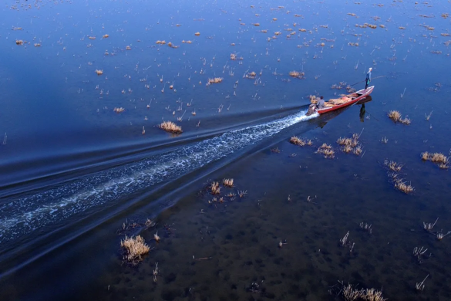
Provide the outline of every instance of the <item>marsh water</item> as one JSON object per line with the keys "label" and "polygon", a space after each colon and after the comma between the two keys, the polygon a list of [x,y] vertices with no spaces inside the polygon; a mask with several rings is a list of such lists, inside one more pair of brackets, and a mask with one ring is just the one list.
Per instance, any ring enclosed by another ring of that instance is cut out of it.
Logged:
{"label": "marsh water", "polygon": [[[410,1],[260,1],[252,3],[245,1],[7,1],[0,10],[0,300],[344,300],[342,286],[350,284],[357,289],[378,289],[390,300],[450,300],[451,232],[449,168],[421,159],[422,152],[451,154],[449,134],[451,43],[451,2],[443,1],[414,2]],[[324,115],[305,116],[312,95],[336,98],[349,88],[363,89],[367,68],[372,67],[374,91],[364,102]],[[121,239],[140,234],[152,249],[136,266],[124,261]],[[357,133],[362,153],[345,153],[337,138],[348,138]],[[157,126],[164,121],[172,121],[184,129],[179,135],[168,134]],[[387,114],[395,109],[412,122],[408,125],[391,121]],[[316,151],[325,142],[336,152],[328,159]],[[302,147],[289,142],[293,135],[313,143]],[[396,182],[412,186],[415,190],[406,194],[395,187]],[[212,195],[209,186],[216,181],[222,186],[220,195]],[[391,160],[403,167],[395,172],[387,167]],[[233,188],[223,187],[222,180],[234,178]],[[301,79],[289,76],[291,70],[305,74]],[[428,249],[421,255],[413,255],[414,248]],[[425,231],[423,223],[435,223],[433,228]],[[221,82],[208,84],[211,78],[222,78]],[[162,238],[156,243],[155,232]]]}

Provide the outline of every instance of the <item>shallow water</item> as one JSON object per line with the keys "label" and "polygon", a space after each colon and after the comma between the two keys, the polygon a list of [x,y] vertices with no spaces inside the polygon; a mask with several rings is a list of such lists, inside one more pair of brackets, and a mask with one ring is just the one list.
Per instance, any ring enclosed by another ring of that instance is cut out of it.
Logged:
{"label": "shallow water", "polygon": [[[451,148],[447,135],[450,83],[446,76],[450,58],[449,39],[449,8],[445,2],[414,3],[394,2],[380,3],[292,2],[243,4],[238,2],[166,2],[162,3],[103,1],[74,3],[45,1],[34,3],[12,1],[1,8],[0,79],[1,103],[0,132],[6,132],[0,150],[0,283],[2,300],[123,299],[201,300],[256,299],[301,300],[341,299],[339,280],[363,288],[382,289],[385,298],[400,300],[449,300],[450,294],[448,270],[449,237],[437,241],[436,232],[451,230],[447,197],[450,185],[448,170],[420,159],[421,152],[440,152],[448,156]],[[370,101],[333,113],[305,118],[310,93],[330,98],[347,91],[329,88],[342,80],[361,89],[366,70],[372,65],[374,90]],[[142,235],[154,249],[134,268],[121,260],[120,241],[126,235]],[[393,160],[403,165],[397,176],[416,189],[408,196],[396,189],[384,160]],[[336,142],[339,137],[349,137],[357,132],[363,151],[359,156],[344,153]],[[225,203],[214,202],[206,187],[225,178],[235,178],[236,188],[221,188]],[[173,121],[183,127],[183,134],[171,137],[156,126],[163,120]],[[410,125],[394,124],[386,115],[391,110],[398,110],[413,121]],[[336,153],[332,160],[314,152],[323,142],[331,145]],[[289,143],[290,136],[312,139],[313,146],[298,147]],[[412,254],[414,246],[428,248],[420,263]],[[348,231],[355,248],[340,245],[340,240]],[[431,222],[440,217],[432,232],[424,231],[422,222]],[[429,274],[424,291],[417,292],[414,285]],[[228,199],[227,192],[248,191],[243,198]],[[289,71],[305,71],[305,79],[290,78]],[[358,227],[361,222],[372,224],[372,235]],[[224,77],[220,84],[205,85],[211,77]],[[149,230],[143,224],[148,217],[158,222]],[[157,40],[171,41],[177,48],[154,44]],[[152,273],[157,261],[160,271],[155,284]],[[156,230],[163,237],[159,244],[151,240]],[[258,74],[254,80],[242,76],[253,70]],[[365,23],[379,25],[376,29],[356,27]],[[121,232],[122,223],[138,225]],[[112,110],[120,106],[126,110],[119,114]],[[230,60],[231,52],[243,60]],[[95,69],[105,71],[97,77]]]}

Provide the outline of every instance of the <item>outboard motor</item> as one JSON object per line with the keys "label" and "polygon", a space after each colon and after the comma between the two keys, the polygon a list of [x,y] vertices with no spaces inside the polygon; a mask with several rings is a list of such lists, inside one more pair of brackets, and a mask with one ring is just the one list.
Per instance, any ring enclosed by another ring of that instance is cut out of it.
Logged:
{"label": "outboard motor", "polygon": [[316,104],[311,104],[309,107],[308,112],[307,110],[306,116],[309,116],[315,113],[316,111]]}

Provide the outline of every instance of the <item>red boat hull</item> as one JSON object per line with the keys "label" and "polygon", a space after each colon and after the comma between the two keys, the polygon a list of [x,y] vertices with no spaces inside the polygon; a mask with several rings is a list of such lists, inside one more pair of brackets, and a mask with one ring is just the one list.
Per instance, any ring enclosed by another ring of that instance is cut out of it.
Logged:
{"label": "red boat hull", "polygon": [[[316,110],[320,114],[322,114],[327,113],[336,110],[349,106],[365,98],[373,92],[374,86],[371,86],[366,89],[363,89],[347,95],[347,97],[352,98],[350,101],[346,102],[342,104],[331,106],[333,107],[328,107]],[[358,94],[358,96],[354,98],[351,97],[356,94]]]}

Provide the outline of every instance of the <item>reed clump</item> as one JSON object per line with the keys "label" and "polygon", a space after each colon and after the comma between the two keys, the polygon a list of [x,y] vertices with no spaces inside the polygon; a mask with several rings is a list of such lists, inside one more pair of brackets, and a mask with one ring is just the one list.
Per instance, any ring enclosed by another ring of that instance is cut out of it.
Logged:
{"label": "reed clump", "polygon": [[164,121],[166,122],[162,122],[158,127],[164,130],[164,131],[176,134],[179,134],[183,132],[181,127],[170,121]]}
{"label": "reed clump", "polygon": [[341,137],[337,139],[337,145],[338,143],[341,147],[342,146],[341,150],[346,153],[350,153],[351,152],[355,154],[355,155],[359,155],[362,154],[362,147],[359,143],[359,140],[358,140],[360,136],[356,133],[354,133],[351,138],[343,138]]}
{"label": "reed clump", "polygon": [[125,236],[125,237],[121,242],[121,246],[125,251],[124,259],[134,264],[138,264],[137,263],[142,260],[142,256],[150,251],[150,247],[146,244],[144,238],[143,238],[139,235],[135,237],[129,237]]}
{"label": "reed clump", "polygon": [[219,187],[219,182],[212,182],[212,184],[210,186],[210,191],[212,195],[215,195],[220,194],[221,187]]}
{"label": "reed clump", "polygon": [[310,140],[304,140],[296,136],[294,136],[290,138],[290,143],[300,146],[304,146],[306,145],[310,146],[312,145],[312,141]]}
{"label": "reed clump", "polygon": [[223,185],[226,187],[232,188],[234,185],[234,179],[232,178],[230,179],[223,179]]}
{"label": "reed clump", "polygon": [[218,78],[214,78],[208,79],[208,82],[209,84],[218,83],[222,82],[223,78],[217,77]]}
{"label": "reed clump", "polygon": [[406,194],[412,193],[414,191],[414,187],[410,184],[408,184],[400,178],[399,179],[397,174],[393,174],[391,175],[390,175],[394,183],[394,187],[400,191],[405,193]]}
{"label": "reed clump", "polygon": [[448,169],[449,167],[449,158],[443,154],[441,153],[429,153],[426,151],[421,154],[421,157],[423,161],[430,161],[436,164],[442,169]]}
{"label": "reed clump", "polygon": [[403,118],[400,112],[395,110],[393,110],[388,113],[388,117],[394,121],[395,123],[399,123],[398,122],[403,124],[408,125],[411,123],[411,120],[408,118],[407,117]]}
{"label": "reed clump", "polygon": [[335,154],[335,153],[331,146],[325,143],[324,143],[317,149],[316,153],[318,153],[323,154],[325,158],[334,158]]}
{"label": "reed clump", "polygon": [[290,71],[289,74],[289,76],[296,78],[302,79],[304,77],[305,73],[303,72],[294,71]]}
{"label": "reed clump", "polygon": [[382,292],[373,288],[369,289],[357,289],[355,288],[350,284],[346,285],[342,285],[344,286],[341,288],[341,293],[343,297],[344,300],[349,301],[357,300],[374,301],[384,301],[388,299],[383,298],[382,293]]}
{"label": "reed clump", "polygon": [[402,165],[394,161],[391,161],[385,160],[384,164],[392,171],[394,172],[398,172],[401,171],[402,167]]}

